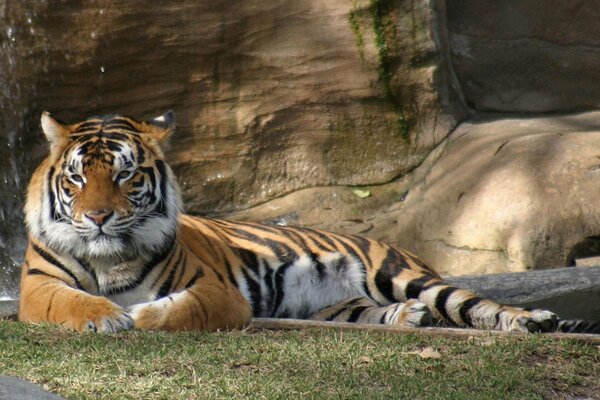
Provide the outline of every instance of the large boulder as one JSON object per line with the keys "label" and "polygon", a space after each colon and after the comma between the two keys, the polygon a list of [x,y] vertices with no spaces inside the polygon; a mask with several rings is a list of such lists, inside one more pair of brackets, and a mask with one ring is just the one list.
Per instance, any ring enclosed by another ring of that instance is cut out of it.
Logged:
{"label": "large boulder", "polygon": [[574,265],[576,260],[599,254],[600,246],[600,184],[600,112],[556,117],[489,119],[485,118],[462,124],[450,137],[433,166],[422,171],[422,179],[411,188],[403,207],[398,213],[398,242],[414,250],[439,271],[450,275],[516,271]]}

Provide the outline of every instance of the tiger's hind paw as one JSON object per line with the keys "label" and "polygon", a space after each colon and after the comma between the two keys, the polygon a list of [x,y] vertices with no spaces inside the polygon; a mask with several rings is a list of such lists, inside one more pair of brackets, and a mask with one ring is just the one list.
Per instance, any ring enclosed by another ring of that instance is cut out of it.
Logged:
{"label": "tiger's hind paw", "polygon": [[402,304],[398,305],[396,316],[394,324],[403,326],[414,327],[428,326],[432,324],[432,315],[429,307],[425,304],[413,299],[410,299]]}
{"label": "tiger's hind paw", "polygon": [[553,312],[545,310],[532,310],[523,315],[519,316],[514,320],[512,330],[532,333],[539,332],[552,332],[556,331],[558,324],[558,318]]}

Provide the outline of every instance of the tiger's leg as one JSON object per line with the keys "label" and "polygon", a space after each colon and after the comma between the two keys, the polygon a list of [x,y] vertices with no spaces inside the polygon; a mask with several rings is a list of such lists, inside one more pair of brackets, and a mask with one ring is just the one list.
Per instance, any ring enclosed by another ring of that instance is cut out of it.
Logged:
{"label": "tiger's leg", "polygon": [[128,308],[134,320],[136,329],[176,331],[185,330],[209,330],[241,328],[249,323],[252,315],[251,307],[238,290],[231,285],[223,283],[215,279],[201,277],[188,288],[153,301],[134,305]]}
{"label": "tiger's leg", "polygon": [[365,297],[356,297],[328,307],[310,316],[308,319],[326,321],[348,322],[378,324],[397,325],[412,327],[427,326],[431,324],[432,320],[431,313],[428,307],[424,304],[413,299],[403,303],[395,303],[388,305],[382,306],[373,300]]}
{"label": "tiger's leg", "polygon": [[[544,310],[526,310],[516,307],[501,305],[490,300],[478,296],[467,290],[455,287],[445,283],[439,278],[431,275],[410,269],[403,269],[393,276],[389,277],[390,285],[382,284],[383,276],[379,276],[378,286],[385,296],[401,300],[408,299],[416,299],[425,304],[431,309],[434,319],[462,327],[470,327],[478,329],[488,329],[508,331],[539,332],[555,331],[557,327],[557,318],[554,313]],[[392,292],[383,293],[386,289]]]}
{"label": "tiger's leg", "polygon": [[73,330],[112,333],[125,330],[133,329],[133,320],[123,308],[104,297],[92,295],[69,285],[77,283],[69,281],[70,277],[66,275],[60,270],[52,271],[56,276],[41,271],[35,268],[30,268],[27,262],[23,268],[20,293],[19,320],[27,322],[39,323],[45,321],[62,325]]}

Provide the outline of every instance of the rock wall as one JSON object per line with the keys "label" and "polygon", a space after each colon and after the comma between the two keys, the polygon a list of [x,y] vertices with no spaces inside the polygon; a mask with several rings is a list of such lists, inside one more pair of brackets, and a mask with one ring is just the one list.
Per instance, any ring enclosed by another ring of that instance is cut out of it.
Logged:
{"label": "rock wall", "polygon": [[453,0],[447,2],[448,27],[453,65],[469,105],[478,110],[520,112],[562,112],[597,108],[600,104],[600,88],[597,83],[600,78],[600,0],[574,1],[546,0],[542,2],[531,0]]}
{"label": "rock wall", "polygon": [[119,112],[140,117],[151,117],[171,108],[177,112],[179,125],[168,156],[180,179],[187,208],[191,213],[221,213],[251,206],[303,188],[338,184],[361,185],[388,182],[415,167],[464,115],[465,110],[448,67],[444,2],[291,0],[278,1],[252,0],[240,2],[217,0],[212,2],[87,0],[78,1],[0,0],[0,19],[5,27],[0,34],[0,115],[2,122],[0,133],[10,146],[1,149],[0,174],[6,181],[0,200],[0,210],[5,213],[0,238],[15,258],[22,250],[15,240],[23,237],[20,206],[28,176],[47,150],[38,129],[39,114],[46,109],[67,123],[92,114]]}

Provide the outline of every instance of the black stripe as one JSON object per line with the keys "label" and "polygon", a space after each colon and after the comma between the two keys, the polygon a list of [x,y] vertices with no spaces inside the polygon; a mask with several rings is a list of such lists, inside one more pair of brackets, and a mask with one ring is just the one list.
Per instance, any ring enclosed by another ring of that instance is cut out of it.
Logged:
{"label": "black stripe", "polygon": [[213,272],[214,272],[217,277],[217,278],[223,285],[225,282],[223,275],[217,270],[213,268],[211,268]]}
{"label": "black stripe", "polygon": [[101,125],[101,121],[90,121],[88,122],[84,122],[79,125],[75,131],[76,132],[78,133],[84,130],[94,128],[99,128]]}
{"label": "black stripe", "polygon": [[376,274],[374,280],[376,286],[380,293],[391,303],[396,302],[401,299],[396,299],[393,292],[393,287],[392,278],[381,268]]}
{"label": "black stripe", "polygon": [[41,275],[57,279],[58,280],[60,280],[60,278],[59,278],[54,275],[50,274],[38,269],[34,268],[31,268],[27,270],[27,274],[30,275]]}
{"label": "black stripe", "polygon": [[259,276],[259,261],[255,252],[250,251],[246,249],[238,248],[237,253],[241,259],[242,263],[243,263],[243,267],[250,269],[255,275]]}
{"label": "black stripe", "polygon": [[180,250],[179,255],[177,259],[173,264],[170,271],[168,276],[159,289],[155,297],[156,300],[164,297],[172,292],[172,288],[176,270],[178,268],[183,256],[184,252],[183,250]]}
{"label": "black stripe", "polygon": [[333,314],[326,318],[326,321],[332,321],[345,311],[351,306],[356,303],[362,299],[361,297],[358,297],[348,301],[342,305],[338,305],[340,308],[333,313]]}
{"label": "black stripe", "polygon": [[368,307],[364,306],[361,306],[357,307],[353,310],[352,311],[348,319],[347,318],[347,322],[351,322],[353,323],[357,321],[358,319],[362,314]]}
{"label": "black stripe", "polygon": [[250,275],[243,267],[241,270],[247,284],[250,295],[250,302],[252,306],[254,316],[255,315],[259,315],[262,311],[260,306],[261,302],[261,295],[260,286]]}
{"label": "black stripe", "polygon": [[55,167],[51,167],[48,173],[48,180],[47,184],[48,186],[48,190],[50,213],[50,219],[57,222],[58,218],[55,206],[55,199],[56,199],[53,186],[52,183],[53,183],[53,179],[52,179],[55,171]]}
{"label": "black stripe", "polygon": [[323,281],[326,277],[326,268],[324,264],[318,259],[316,254],[312,253],[314,254],[309,254],[312,262],[317,272],[319,281]]}
{"label": "black stripe", "polygon": [[306,238],[310,240],[311,243],[319,249],[324,252],[332,252],[336,250],[336,248],[334,247],[328,247],[326,246],[320,241],[315,238],[314,231],[306,229],[296,229],[300,231],[300,232],[304,234]]}
{"label": "black stripe", "polygon": [[184,275],[186,269],[185,267],[187,260],[187,254],[183,251],[183,256],[182,265],[179,273],[173,284],[173,288],[176,290],[179,286]]}
{"label": "black stripe", "polygon": [[133,140],[135,144],[137,153],[137,161],[138,165],[140,165],[144,163],[145,159],[145,149],[142,144],[141,140],[137,137],[133,137]]}
{"label": "black stripe", "polygon": [[[394,249],[390,248],[387,252],[385,259],[381,263],[374,280],[377,288],[384,296],[388,301],[392,302],[403,301],[410,298],[418,298],[418,295],[422,289],[422,283],[427,282],[433,278],[426,275],[413,281],[416,286],[411,287],[410,282],[405,291],[405,299],[397,299],[394,295],[392,280],[403,271],[410,268],[402,254]],[[421,287],[419,288],[419,283],[421,283]]]}
{"label": "black stripe", "polygon": [[122,144],[113,140],[108,140],[105,142],[108,149],[108,150],[114,152],[121,152],[123,147]]}
{"label": "black stripe", "polygon": [[369,255],[371,245],[370,240],[367,239],[367,238],[355,235],[353,235],[349,236],[349,237],[365,256],[365,262],[368,262],[368,265],[364,265],[370,269],[372,268],[372,261]]}
{"label": "black stripe", "polygon": [[283,300],[285,294],[284,291],[284,286],[285,274],[288,268],[289,268],[294,264],[291,262],[287,262],[282,265],[278,268],[274,274],[274,285],[275,295],[271,312],[270,317],[274,317],[276,314]]}
{"label": "black stripe", "polygon": [[77,278],[74,273],[61,263],[55,258],[44,250],[39,247],[35,244],[32,244],[33,249],[46,261],[51,264],[60,269],[68,275],[73,281],[77,289],[84,290],[83,286],[81,284]]}
{"label": "black stripe", "polygon": [[498,327],[500,322],[500,316],[502,312],[502,310],[498,312],[496,312],[495,317],[495,322],[494,327]]}
{"label": "black stripe", "polygon": [[186,290],[193,286],[196,282],[199,279],[204,276],[203,269],[202,271],[201,267],[197,267],[196,273],[195,274],[185,286],[185,288]]}
{"label": "black stripe", "polygon": [[419,295],[425,288],[426,284],[432,280],[432,277],[425,275],[419,278],[411,280],[407,285],[405,289],[406,297],[408,299],[418,299]]}
{"label": "black stripe", "polygon": [[466,300],[461,306],[459,310],[459,314],[461,318],[468,327],[473,327],[472,319],[470,315],[469,316],[469,311],[483,300],[482,298],[478,297],[473,297],[473,298]]}
{"label": "black stripe", "polygon": [[325,243],[330,246],[330,250],[327,251],[337,251],[339,250],[339,246],[333,241],[331,237],[327,235],[320,231],[312,230],[311,230],[307,228],[303,228],[304,230],[309,231],[321,241]]}
{"label": "black stripe", "polygon": [[241,228],[230,228],[226,230],[228,234],[266,247],[270,249],[280,261],[288,263],[298,258],[297,253],[287,246],[280,242],[255,235],[240,227]]}
{"label": "black stripe", "polygon": [[298,245],[307,253],[312,253],[305,239],[305,235],[297,229],[289,227],[280,227],[280,233],[284,236],[288,238],[293,242]]}
{"label": "black stripe", "polygon": [[262,265],[263,274],[262,279],[266,288],[266,292],[263,297],[265,298],[267,303],[269,303],[273,300],[275,291],[274,290],[274,276],[273,271],[270,267],[267,262],[263,260]]}
{"label": "black stripe", "polygon": [[435,307],[440,313],[447,321],[454,322],[449,315],[447,311],[446,306],[447,301],[451,294],[459,289],[452,287],[446,287],[439,292],[435,300]]}
{"label": "black stripe", "polygon": [[161,160],[156,160],[155,164],[156,164],[158,170],[160,175],[160,195],[159,202],[157,206],[156,211],[159,215],[166,216],[168,211],[167,209],[166,200],[168,196],[167,175],[165,163]]}
{"label": "black stripe", "polygon": [[224,261],[227,272],[228,278],[233,284],[236,288],[239,288],[239,285],[233,273],[231,265],[227,259],[225,258],[224,257]]}
{"label": "black stripe", "polygon": [[132,128],[131,125],[122,123],[108,123],[103,126],[102,131],[103,133],[109,130],[123,131],[129,134],[137,134],[141,133],[137,131]]}
{"label": "black stripe", "polygon": [[104,139],[109,139],[104,142],[108,143],[109,141],[113,141],[113,143],[117,143],[125,141],[126,142],[130,140],[130,136],[125,133],[117,132],[107,132],[103,130],[103,131],[98,134],[98,136]]}

